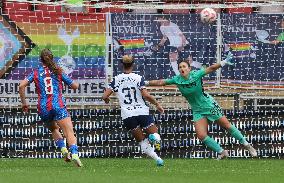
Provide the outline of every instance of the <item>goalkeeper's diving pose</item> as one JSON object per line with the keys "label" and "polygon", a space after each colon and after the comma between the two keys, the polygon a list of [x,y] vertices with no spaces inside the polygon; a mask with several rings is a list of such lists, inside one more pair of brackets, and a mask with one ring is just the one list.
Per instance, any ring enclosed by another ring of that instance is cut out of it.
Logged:
{"label": "goalkeeper's diving pose", "polygon": [[218,153],[218,159],[222,159],[228,157],[229,155],[228,151],[223,149],[215,140],[207,135],[209,121],[214,122],[216,121],[219,125],[225,129],[244,146],[244,148],[248,150],[252,157],[256,157],[257,153],[255,149],[250,145],[242,134],[234,125],[229,122],[227,118],[224,114],[221,108],[211,95],[205,92],[202,85],[202,77],[215,71],[221,67],[228,65],[234,65],[231,61],[233,57],[231,53],[227,54],[227,58],[219,63],[216,63],[206,68],[202,68],[199,70],[191,70],[191,66],[187,61],[183,61],[179,63],[179,70],[180,74],[169,79],[156,80],[146,81],[146,85],[154,86],[175,85],[177,86],[179,90],[186,99],[191,106],[193,117],[194,124],[196,133],[198,138],[207,146],[214,151]]}

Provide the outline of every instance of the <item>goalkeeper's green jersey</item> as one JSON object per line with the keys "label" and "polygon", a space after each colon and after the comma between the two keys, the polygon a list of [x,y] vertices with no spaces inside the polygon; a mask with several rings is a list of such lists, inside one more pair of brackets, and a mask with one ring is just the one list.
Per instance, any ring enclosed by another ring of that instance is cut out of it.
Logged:
{"label": "goalkeeper's green jersey", "polygon": [[193,112],[200,112],[209,111],[217,105],[218,105],[216,101],[214,100],[212,96],[205,92],[204,91],[203,86],[202,77],[206,75],[205,70],[204,68],[203,68],[199,70],[195,70],[191,71],[187,79],[183,78],[181,75],[175,76],[173,78],[165,80],[166,85],[171,85],[173,84],[177,86],[179,90],[186,99],[190,105],[192,109]]}
{"label": "goalkeeper's green jersey", "polygon": [[282,34],[281,32],[277,38],[277,40],[283,42],[284,40],[284,32],[282,32]]}

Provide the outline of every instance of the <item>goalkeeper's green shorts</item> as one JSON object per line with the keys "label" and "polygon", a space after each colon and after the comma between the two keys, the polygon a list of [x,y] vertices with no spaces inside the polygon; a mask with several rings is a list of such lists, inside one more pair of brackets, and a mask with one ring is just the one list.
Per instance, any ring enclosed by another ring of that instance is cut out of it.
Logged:
{"label": "goalkeeper's green shorts", "polygon": [[204,118],[206,118],[210,121],[213,122],[219,119],[224,116],[223,110],[222,109],[219,105],[216,105],[210,109],[205,110],[201,111],[193,111],[193,121],[196,122]]}

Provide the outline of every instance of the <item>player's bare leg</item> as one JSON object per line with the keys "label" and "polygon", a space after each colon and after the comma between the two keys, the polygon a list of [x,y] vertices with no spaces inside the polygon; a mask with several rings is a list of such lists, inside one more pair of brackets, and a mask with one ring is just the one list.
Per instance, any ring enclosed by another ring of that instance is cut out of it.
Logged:
{"label": "player's bare leg", "polygon": [[257,155],[257,153],[255,149],[250,145],[242,134],[234,125],[230,123],[226,117],[225,115],[218,120],[217,121],[217,122],[220,126],[224,128],[230,133],[232,137],[236,138],[242,144],[246,150],[248,150],[250,154],[252,157],[256,157]]}
{"label": "player's bare leg", "polygon": [[142,129],[139,127],[135,129],[134,129],[131,131],[133,136],[138,143],[139,141],[139,145],[140,145],[143,152],[155,160],[157,164],[157,166],[163,166],[164,164],[163,160],[158,156],[154,150],[154,148],[150,145],[148,140],[143,133]]}
{"label": "player's bare leg", "polygon": [[71,154],[72,159],[78,167],[82,167],[83,165],[79,158],[78,153],[77,139],[76,138],[74,134],[73,127],[73,125],[70,117],[68,117],[57,121],[58,124],[62,130],[67,140]]}
{"label": "player's bare leg", "polygon": [[226,157],[228,157],[228,152],[221,147],[213,138],[209,137],[207,133],[208,133],[208,122],[206,118],[202,118],[194,123],[195,127],[195,129],[198,139],[199,139],[208,147],[219,154],[217,159],[222,159]]}
{"label": "player's bare leg", "polygon": [[146,133],[149,134],[148,138],[151,144],[152,143],[154,146],[155,150],[160,151],[161,147],[161,138],[159,134],[158,133],[158,127],[157,129],[156,125],[152,124],[154,125],[152,125],[145,129]]}
{"label": "player's bare leg", "polygon": [[69,153],[63,138],[59,130],[59,126],[57,125],[55,121],[52,121],[47,123],[47,127],[48,127],[52,134],[52,138],[54,139],[57,146],[61,151],[63,157],[66,162],[70,162],[71,160],[71,158],[70,153]]}

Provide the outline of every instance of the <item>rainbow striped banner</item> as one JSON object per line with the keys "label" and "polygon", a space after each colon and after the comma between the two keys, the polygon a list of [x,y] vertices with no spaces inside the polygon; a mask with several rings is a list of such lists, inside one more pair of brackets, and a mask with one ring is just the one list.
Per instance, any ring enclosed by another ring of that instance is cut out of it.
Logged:
{"label": "rainbow striped banner", "polygon": [[144,48],[145,44],[144,38],[141,38],[137,39],[130,39],[120,40],[121,45],[124,46],[124,49],[135,49]]}
{"label": "rainbow striped banner", "polygon": [[19,63],[17,68],[12,71],[11,78],[16,80],[24,78],[32,69],[38,67],[39,55],[43,48],[49,48],[52,52],[56,61],[64,70],[68,74],[74,79],[102,79],[106,78],[105,69],[105,57],[106,53],[105,48],[106,42],[106,38],[105,34],[106,30],[105,16],[93,15],[78,15],[66,14],[54,12],[54,14],[49,13],[47,14],[37,14],[37,19],[34,19],[35,14],[33,12],[22,17],[17,14],[13,21],[16,21],[16,25],[29,37],[36,46],[27,56],[27,58]]}
{"label": "rainbow striped banner", "polygon": [[234,51],[247,51],[251,49],[252,43],[234,43],[232,44],[228,44],[229,47]]}
{"label": "rainbow striped banner", "polygon": [[245,42],[243,43],[234,43],[228,44],[226,45],[230,51],[232,51],[235,57],[239,58],[243,58],[248,57],[255,58],[255,56],[254,49],[255,49],[252,43]]}

